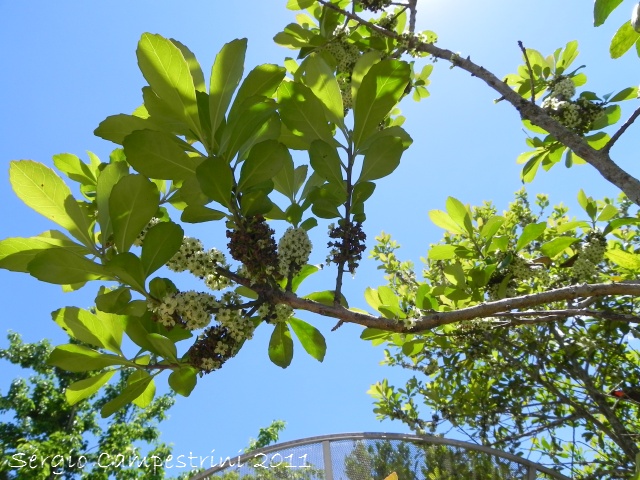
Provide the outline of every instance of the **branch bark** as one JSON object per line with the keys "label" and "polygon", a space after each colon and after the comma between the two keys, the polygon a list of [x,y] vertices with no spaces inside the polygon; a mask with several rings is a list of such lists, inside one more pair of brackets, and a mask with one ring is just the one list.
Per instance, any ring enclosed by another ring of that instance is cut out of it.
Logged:
{"label": "branch bark", "polygon": [[[473,76],[478,78],[495,91],[518,111],[522,119],[526,119],[550,133],[559,141],[592,166],[608,181],[620,189],[633,202],[640,206],[640,181],[627,172],[616,164],[605,149],[597,150],[590,146],[584,138],[570,130],[549,115],[541,108],[534,103],[523,98],[503,81],[491,72],[471,61],[469,57],[465,58],[450,50],[438,47],[434,44],[421,42],[414,40],[412,44],[416,51],[427,53],[437,58],[449,61],[454,65],[468,72]],[[351,19],[383,35],[397,39],[401,38],[398,34],[380,27],[338,7],[329,1],[325,0],[318,0],[319,3],[342,14]]]}

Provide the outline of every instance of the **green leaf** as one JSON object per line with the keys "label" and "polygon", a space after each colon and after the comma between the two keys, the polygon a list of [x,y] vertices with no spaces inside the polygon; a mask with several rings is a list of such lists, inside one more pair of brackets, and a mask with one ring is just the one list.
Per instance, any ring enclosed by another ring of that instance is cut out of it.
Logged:
{"label": "green leaf", "polygon": [[137,116],[124,114],[119,114],[108,117],[100,123],[98,127],[94,130],[94,134],[99,137],[117,144],[122,145],[126,137],[136,131],[148,129],[152,130],[160,127],[160,125],[152,120],[147,118],[141,118]]}
{"label": "green leaf", "polygon": [[376,289],[370,288],[372,287],[367,287],[364,295],[367,302],[374,310],[378,310],[381,304],[381,302]]}
{"label": "green leaf", "polygon": [[114,242],[119,252],[127,252],[137,237],[157,211],[159,204],[159,193],[155,184],[148,179],[141,175],[128,175],[121,178],[116,185],[112,188],[109,200],[109,213],[113,227],[114,235]]}
{"label": "green leaf", "polygon": [[278,87],[278,100],[282,121],[294,135],[302,139],[308,145],[315,140],[323,140],[329,144],[333,144],[333,136],[326,119],[323,104],[308,87],[297,82],[285,81]]}
{"label": "green leaf", "polygon": [[98,374],[85,379],[74,382],[67,387],[65,391],[65,397],[69,405],[74,405],[82,400],[89,398],[94,394],[106,383],[107,383],[116,371],[112,369]]}
{"label": "green leaf", "polygon": [[286,69],[280,66],[272,64],[264,64],[258,66],[251,70],[242,83],[239,88],[229,113],[229,118],[235,118],[238,114],[243,104],[249,97],[256,96],[260,96],[268,98],[272,97],[286,74]]}
{"label": "green leaf", "polygon": [[98,222],[101,228],[102,245],[105,245],[108,241],[113,232],[113,228],[109,211],[109,201],[113,187],[117,184],[120,179],[129,174],[129,168],[126,162],[115,162],[107,165],[101,172],[97,181],[96,195],[97,213]]}
{"label": "green leaf", "polygon": [[434,224],[452,233],[465,234],[465,230],[459,227],[453,220],[448,213],[440,210],[430,210],[429,213],[429,217]]}
{"label": "green leaf", "polygon": [[638,87],[627,87],[619,92],[609,99],[609,102],[618,102],[628,100],[633,100],[637,99],[638,95]]}
{"label": "green leaf", "polygon": [[447,260],[455,258],[455,252],[457,247],[454,245],[435,245],[430,248],[428,252],[428,258],[431,260]]}
{"label": "green leaf", "polygon": [[27,268],[30,274],[41,281],[60,285],[66,285],[80,283],[92,280],[98,280],[102,279],[107,280],[111,279],[104,267],[84,257],[84,255],[64,248],[47,249],[39,253],[28,263]]}
{"label": "green leaf", "polygon": [[[273,178],[275,190],[287,197],[291,202],[295,202],[295,196],[300,186],[295,181],[295,170],[293,160],[289,154],[284,160],[283,166],[277,174]],[[302,165],[297,168],[300,169],[304,169],[304,175],[306,179],[307,165]]]}
{"label": "green leaf", "polygon": [[107,262],[106,269],[118,278],[121,282],[131,286],[136,290],[141,293],[145,291],[145,272],[141,260],[134,254],[130,252],[125,252],[116,255]]}
{"label": "green leaf", "polygon": [[228,124],[224,127],[220,142],[220,155],[224,157],[227,161],[231,161],[247,142],[254,140],[257,133],[268,126],[269,122],[273,121],[273,116],[277,106],[274,100],[258,96],[252,96],[243,102],[236,117],[230,118]]}
{"label": "green leaf", "polygon": [[396,60],[383,60],[371,67],[363,79],[356,98],[354,112],[354,124],[353,139],[356,149],[360,147],[366,138],[376,131],[378,126],[387,116],[400,99],[410,79],[411,69],[407,63]]}
{"label": "green leaf", "polygon": [[103,313],[100,318],[88,311],[74,307],[67,307],[52,312],[52,318],[68,335],[75,339],[93,346],[97,348],[103,348],[122,356],[121,346],[124,324],[122,317]]}
{"label": "green leaf", "polygon": [[[127,379],[127,385],[130,386],[140,382],[145,382],[146,386],[142,393],[133,400],[133,404],[141,408],[145,408],[150,405],[155,395],[156,388],[153,379],[148,372],[141,370],[137,370],[130,375]],[[151,382],[147,380],[151,378]]]}
{"label": "green leaf", "polygon": [[294,10],[303,10],[308,8],[312,6],[315,2],[315,0],[288,0],[286,7],[287,9]]}
{"label": "green leaf", "polygon": [[[314,292],[313,293],[306,295],[302,298],[310,300],[329,306],[334,306],[335,294],[335,290],[328,290],[324,291]],[[348,304],[346,299],[342,293],[340,296],[340,303],[343,307],[348,308]]]}
{"label": "green leaf", "polygon": [[157,333],[149,333],[147,336],[147,340],[152,347],[153,347],[152,352],[157,354],[168,360],[173,362],[177,362],[177,350],[174,342],[165,336]]}
{"label": "green leaf", "polygon": [[268,191],[259,189],[258,190],[254,190],[247,193],[243,194],[240,200],[241,213],[246,216],[263,215],[269,213],[273,208],[273,204],[268,197]]}
{"label": "green leaf", "polygon": [[155,34],[144,33],[141,38],[136,53],[141,72],[157,96],[167,104],[175,114],[184,119],[195,133],[200,133],[200,128],[195,86],[189,65],[179,48],[169,40]]}
{"label": "green leaf", "polygon": [[144,395],[153,379],[154,378],[147,374],[147,376],[137,381],[126,386],[120,394],[112,400],[103,405],[101,409],[101,415],[103,419],[111,415],[121,408],[132,402],[142,395]]}
{"label": "green leaf", "polygon": [[483,226],[479,234],[484,238],[490,238],[494,236],[505,222],[505,218],[500,216],[491,216]]}
{"label": "green leaf", "polygon": [[293,355],[293,343],[290,331],[286,322],[279,322],[276,325],[272,333],[269,344],[268,352],[270,360],[279,367],[284,368],[288,367],[290,365]]}
{"label": "green leaf", "polygon": [[382,178],[392,173],[400,165],[400,159],[404,149],[402,139],[398,137],[382,136],[373,143],[366,153],[364,159],[361,173],[358,182],[360,182]]}
{"label": "green leaf", "polygon": [[28,273],[28,264],[40,253],[45,250],[63,247],[68,250],[73,251],[83,256],[91,253],[85,247],[75,243],[59,231],[53,230],[44,232],[37,237],[23,238],[17,237],[0,240],[0,268],[12,271]]}
{"label": "green leaf", "polygon": [[528,245],[528,244],[537,239],[543,234],[546,228],[546,223],[543,222],[535,224],[529,224],[525,226],[521,235],[519,238],[515,248],[516,251],[519,251]]}
{"label": "green leaf", "polygon": [[622,0],[595,0],[594,7],[594,26],[597,27],[603,24],[612,11],[619,6]]}
{"label": "green leaf", "polygon": [[197,383],[197,376],[198,370],[190,366],[182,366],[171,373],[168,379],[169,385],[173,391],[185,397],[188,397],[195,387]]}
{"label": "green leaf", "polygon": [[567,248],[573,244],[579,241],[577,238],[571,237],[557,237],[543,244],[540,248],[541,253],[546,256],[553,258],[560,254]]}
{"label": "green leaf", "polygon": [[330,121],[338,125],[344,125],[344,110],[341,91],[332,70],[322,57],[315,53],[308,56],[300,66],[305,71],[304,78],[305,83],[322,103],[325,108],[325,114]]}
{"label": "green leaf", "polygon": [[291,285],[292,291],[295,293],[304,280],[311,275],[316,273],[321,270],[319,266],[313,265],[307,265],[309,264],[303,266],[297,274],[293,277]]}
{"label": "green leaf", "polygon": [[149,130],[137,130],[126,137],[123,143],[124,151],[128,162],[135,170],[149,178],[162,179],[178,181],[186,179],[194,174],[200,159],[189,156],[179,144],[175,136],[168,133]]}
{"label": "green leaf", "polygon": [[210,158],[201,163],[195,172],[203,192],[215,201],[228,208],[231,208],[231,194],[234,183],[233,174],[228,163],[220,158]]}
{"label": "green leaf", "polygon": [[196,91],[202,92],[206,92],[206,86],[203,72],[194,54],[186,45],[175,39],[171,38],[170,41],[180,50],[188,65],[194,84]]}
{"label": "green leaf", "polygon": [[95,299],[96,306],[100,311],[108,313],[122,313],[131,300],[131,293],[129,288],[125,287],[120,287],[114,290],[108,291],[103,287],[101,287],[100,292]]}
{"label": "green leaf", "polygon": [[605,206],[599,214],[596,220],[599,221],[607,221],[613,218],[617,215],[619,211],[614,205],[610,204],[606,204]]}
{"label": "green leaf", "polygon": [[152,273],[167,263],[180,248],[184,235],[183,229],[178,225],[172,222],[160,222],[148,230],[143,241],[142,250],[140,259],[144,270],[144,279]]}
{"label": "green leaf", "polygon": [[352,100],[355,104],[362,80],[372,66],[380,61],[383,54],[379,51],[374,50],[365,53],[360,56],[355,63],[351,77],[351,86]]}
{"label": "green leaf", "polygon": [[283,145],[275,140],[267,140],[253,146],[247,158],[242,166],[237,191],[243,192],[254,186],[271,179],[282,169],[286,161],[291,158],[288,149]]}
{"label": "green leaf", "polygon": [[212,132],[212,138],[224,120],[225,113],[229,106],[232,96],[238,85],[242,77],[244,69],[244,63],[247,45],[247,38],[234,40],[224,45],[217,55],[211,70],[209,100],[209,107]]}
{"label": "green leaf", "polygon": [[40,163],[28,160],[10,161],[10,182],[15,193],[25,204],[37,212],[66,229],[73,236],[90,249],[94,247],[93,236],[91,230],[91,222],[72,195],[70,189],[54,171]]}
{"label": "green leaf", "polygon": [[56,168],[66,174],[71,179],[83,185],[95,185],[97,180],[95,175],[89,166],[83,162],[75,155],[64,153],[53,156],[53,162]]}
{"label": "green leaf", "polygon": [[81,345],[73,344],[64,344],[56,347],[52,352],[47,360],[47,364],[58,367],[70,372],[83,372],[102,369],[114,365],[121,365],[135,367],[134,363],[116,355],[104,354],[90,348]]}
{"label": "green leaf", "polygon": [[446,201],[446,208],[447,212],[451,218],[457,225],[465,230],[469,235],[473,235],[473,227],[471,221],[471,217],[469,212],[462,202],[453,197],[448,197]]}
{"label": "green leaf", "polygon": [[625,21],[615,34],[610,45],[610,56],[615,59],[620,57],[628,51],[640,37],[639,33],[635,31],[629,21]]}
{"label": "green leaf", "polygon": [[329,182],[339,186],[343,189],[343,180],[341,162],[337,149],[322,140],[314,140],[311,144],[309,150],[310,165],[316,173]]}
{"label": "green leaf", "polygon": [[184,210],[180,218],[183,222],[192,223],[200,223],[220,220],[226,217],[226,213],[200,205],[188,205]]}
{"label": "green leaf", "polygon": [[360,336],[361,339],[366,341],[385,340],[389,339],[394,333],[389,331],[372,328],[365,328]]}
{"label": "green leaf", "polygon": [[622,268],[630,270],[634,272],[640,270],[640,255],[636,254],[629,253],[618,249],[610,250],[605,252],[605,256],[614,263]]}
{"label": "green leaf", "polygon": [[290,318],[288,323],[301,343],[306,352],[318,361],[322,362],[326,353],[326,342],[324,336],[313,326],[297,318]]}

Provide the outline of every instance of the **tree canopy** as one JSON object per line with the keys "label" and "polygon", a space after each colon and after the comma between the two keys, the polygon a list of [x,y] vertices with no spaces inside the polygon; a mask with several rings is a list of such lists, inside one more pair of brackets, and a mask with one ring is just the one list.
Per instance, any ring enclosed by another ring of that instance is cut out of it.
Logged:
{"label": "tree canopy", "polygon": [[[358,0],[289,0],[286,7],[300,13],[273,40],[298,53],[298,58],[244,69],[247,39],[234,39],[220,48],[207,79],[194,54],[181,42],[152,33],[142,34],[135,54],[145,82],[142,105],[129,114],[113,114],[98,125],[94,134],[119,146],[105,161],[90,153],[88,163],[71,154],[54,155],[53,165],[74,184],[73,190],[54,170],[32,160],[12,161],[9,179],[18,198],[61,228],[30,237],[0,240],[0,267],[69,289],[96,288],[95,307],[64,307],[52,313],[54,321],[77,341],[54,348],[48,363],[71,372],[95,372],[91,378],[68,385],[74,402],[92,396],[119,369],[135,369],[123,391],[100,408],[103,416],[111,416],[132,402],[143,407],[152,403],[157,375],[169,370],[169,387],[187,397],[200,379],[238,354],[257,328],[272,328],[268,358],[283,369],[292,362],[294,336],[309,355],[322,362],[328,345],[318,329],[295,313],[305,311],[342,323],[366,326],[361,338],[389,345],[388,363],[420,372],[400,391],[383,382],[373,389],[380,415],[401,419],[417,430],[428,431],[445,424],[463,427],[484,443],[518,450],[524,439],[541,448],[551,461],[590,476],[631,473],[638,449],[635,439],[636,333],[639,259],[637,252],[640,182],[617,161],[615,147],[640,114],[640,108],[623,116],[624,103],[638,99],[637,86],[605,94],[586,90],[587,74],[575,64],[579,43],[572,41],[548,55],[520,43],[523,63],[502,77],[459,53],[438,46],[435,31],[416,31],[417,0],[401,2]],[[620,191],[620,198],[594,199],[581,190],[578,201],[584,213],[572,214],[540,194],[533,205],[524,191],[504,213],[490,203],[474,208],[451,196],[429,218],[446,232],[441,243],[429,246],[421,276],[410,263],[396,258],[397,245],[388,234],[379,235],[372,254],[385,272],[389,284],[363,292],[371,311],[351,307],[342,289],[345,275],[355,274],[366,250],[367,200],[377,194],[377,181],[392,174],[413,142],[397,106],[409,95],[417,102],[428,97],[429,78],[437,59],[470,74],[516,110],[527,132],[527,151],[520,156],[523,183],[562,162],[568,167],[586,163]],[[327,227],[326,267],[335,271],[335,283],[310,293],[303,282],[322,268],[308,263],[314,247],[307,232]],[[615,59],[639,44],[638,6],[614,35],[609,51]],[[189,237],[188,224],[206,222],[226,232],[227,249],[211,248],[204,239]],[[601,26],[621,1],[595,1],[594,24]],[[201,291],[181,290],[178,276],[166,277],[168,271],[189,273],[202,281]],[[428,421],[421,419],[414,400],[418,396],[437,413]],[[583,439],[563,444],[553,432],[568,428]],[[273,224],[288,227],[277,241]]]}

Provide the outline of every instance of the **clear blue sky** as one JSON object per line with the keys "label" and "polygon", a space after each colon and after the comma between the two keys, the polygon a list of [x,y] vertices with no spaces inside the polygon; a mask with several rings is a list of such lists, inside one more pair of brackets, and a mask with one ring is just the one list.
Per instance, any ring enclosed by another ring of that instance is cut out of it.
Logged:
{"label": "clear blue sky", "polygon": [[[285,1],[246,0],[242,2],[149,0],[97,2],[11,2],[0,0],[0,116],[0,214],[0,238],[35,235],[54,226],[23,205],[13,194],[8,180],[8,161],[15,159],[33,159],[51,165],[51,155],[68,151],[84,157],[87,149],[106,159],[115,146],[93,136],[93,129],[108,115],[130,112],[141,103],[142,76],[136,66],[135,47],[142,32],[153,32],[178,39],[194,51],[206,73],[222,44],[239,37],[249,37],[246,71],[260,63],[280,63],[293,53],[274,44],[271,37],[294,18],[294,13],[285,9]],[[361,328],[347,325],[332,333],[333,320],[303,315],[325,333],[329,348],[324,364],[319,364],[297,347],[292,366],[284,371],[270,363],[267,356],[269,327],[260,328],[254,340],[220,371],[204,377],[190,398],[180,398],[162,427],[164,441],[174,443],[176,454],[236,454],[260,428],[279,418],[288,422],[282,440],[339,432],[360,431],[407,431],[402,424],[376,421],[366,389],[384,376],[400,381],[403,373],[378,366],[384,352],[358,339]],[[442,207],[449,194],[474,205],[490,198],[503,209],[521,185],[515,159],[525,148],[523,131],[516,112],[505,103],[493,104],[496,94],[476,79],[440,61],[432,74],[431,97],[417,105],[409,100],[402,105],[414,143],[393,176],[380,182],[368,209],[366,231],[370,240],[382,230],[392,233],[404,247],[399,255],[419,263],[429,243],[438,241],[442,232],[428,222],[427,211]],[[514,71],[522,59],[517,40],[546,54],[574,39],[579,39],[581,54],[575,65],[588,64],[589,88],[603,94],[637,83],[638,59],[630,55],[616,62],[608,59],[608,41],[634,5],[628,0],[604,27],[592,28],[591,3],[578,0],[549,1],[497,0],[488,3],[463,0],[420,0],[419,28],[437,31],[440,45],[459,52],[501,76]],[[0,333],[15,329],[29,342],[47,337],[62,343],[65,338],[50,319],[50,312],[65,305],[90,306],[98,284],[72,294],[62,294],[58,286],[42,284],[29,276],[0,270]],[[588,165],[568,170],[558,165],[550,173],[541,173],[528,191],[550,193],[552,202],[572,204],[580,187],[594,197],[617,194]],[[372,262],[364,262],[355,279],[346,279],[351,305],[366,308],[362,293],[366,287],[384,283]],[[186,229],[188,233],[200,237],[207,247],[225,247],[221,223],[210,226]],[[627,167],[638,158],[629,141],[622,141],[613,151],[616,161]],[[15,372],[2,367],[0,387],[4,392]],[[322,248],[326,231],[322,226],[314,231],[313,240]],[[313,255],[312,262],[322,263],[327,253],[320,247]],[[179,287],[188,288],[187,277],[178,277]],[[625,105],[623,119],[634,105]],[[332,281],[334,272],[318,281]]]}

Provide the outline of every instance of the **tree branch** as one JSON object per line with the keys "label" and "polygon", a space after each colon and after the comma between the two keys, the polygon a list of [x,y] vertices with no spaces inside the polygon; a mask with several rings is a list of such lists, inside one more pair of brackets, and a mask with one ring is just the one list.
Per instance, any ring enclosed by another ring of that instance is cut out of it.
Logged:
{"label": "tree branch", "polygon": [[609,152],[613,146],[625,132],[634,122],[640,115],[640,107],[638,107],[622,126],[615,132],[611,138],[603,148],[602,151]]}
{"label": "tree branch", "polygon": [[[640,181],[621,168],[611,158],[606,150],[597,150],[590,146],[584,138],[572,131],[550,116],[539,106],[523,98],[503,81],[487,70],[471,61],[469,57],[465,59],[450,50],[441,48],[431,43],[420,42],[414,39],[411,43],[417,51],[426,53],[438,58],[446,60],[481,80],[517,109],[521,117],[542,128],[551,134],[564,145],[592,166],[608,181],[624,192],[631,201],[640,206]],[[385,36],[399,40],[400,36],[393,32],[380,27],[338,7],[327,0],[316,0],[321,4],[340,13],[357,22]]]}

